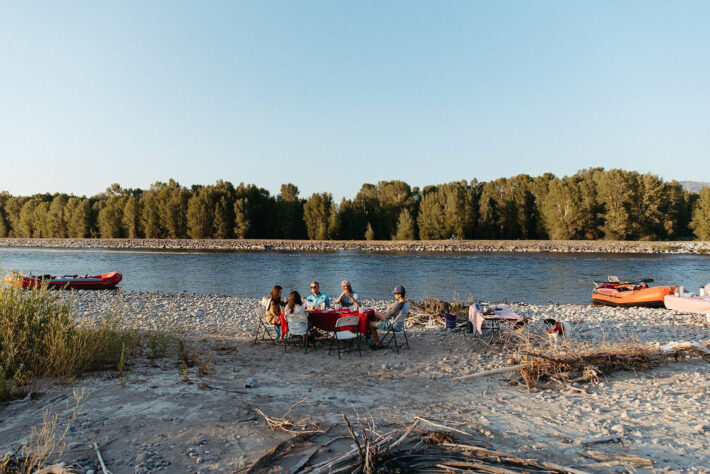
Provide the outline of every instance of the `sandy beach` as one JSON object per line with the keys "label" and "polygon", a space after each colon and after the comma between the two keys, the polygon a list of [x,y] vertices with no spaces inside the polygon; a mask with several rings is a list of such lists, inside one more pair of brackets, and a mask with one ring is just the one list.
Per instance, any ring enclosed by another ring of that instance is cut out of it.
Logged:
{"label": "sandy beach", "polygon": [[441,252],[463,253],[492,252],[549,252],[572,253],[661,253],[683,254],[710,253],[710,241],[704,241],[613,241],[601,240],[593,241],[571,240],[448,240],[422,241],[330,241],[296,240],[208,239],[202,240],[182,239],[46,239],[4,238],[0,240],[0,247],[85,249],[203,251],[260,251],[315,252],[357,251],[370,252],[406,252],[410,253]]}
{"label": "sandy beach", "polygon": [[[654,469],[671,472],[706,472],[710,461],[710,374],[706,360],[695,358],[669,362],[654,369],[618,372],[594,384],[575,384],[576,390],[531,390],[508,384],[505,374],[452,383],[451,377],[504,366],[507,354],[495,349],[488,351],[473,335],[416,325],[407,328],[411,349],[400,352],[366,350],[343,355],[342,361],[322,347],[305,353],[266,343],[254,345],[252,311],[259,304],[256,298],[175,294],[114,292],[80,292],[73,294],[76,315],[89,321],[109,315],[128,316],[137,328],[185,334],[207,367],[201,375],[198,366],[185,370],[174,355],[154,360],[138,357],[124,380],[111,373],[88,374],[63,387],[46,382],[37,399],[8,403],[0,407],[0,453],[16,449],[42,417],[43,408],[67,417],[74,389],[83,389],[87,398],[67,437],[67,449],[62,459],[79,472],[100,472],[91,443],[97,442],[110,472],[236,472],[249,466],[280,442],[292,438],[288,433],[272,431],[254,409],[280,417],[295,402],[305,399],[290,415],[311,419],[327,432],[309,439],[266,470],[272,472],[291,472],[300,460],[320,445],[331,443],[312,457],[315,463],[352,449],[352,439],[336,438],[346,433],[341,414],[368,419],[382,432],[408,425],[417,415],[469,433],[473,444],[591,472],[626,471],[620,464],[601,465],[589,456],[633,455],[653,461]],[[542,318],[551,317],[570,323],[574,329],[571,339],[583,341],[617,340],[653,342],[660,345],[670,341],[710,342],[710,323],[705,316],[675,313],[664,309],[620,309],[582,305],[541,305],[511,304],[512,309],[531,320],[532,327],[542,331]],[[611,435],[620,435],[621,442],[581,446],[580,440]],[[245,381],[253,376],[259,379],[258,388],[245,388]],[[368,300],[365,306],[382,309],[388,302]]]}

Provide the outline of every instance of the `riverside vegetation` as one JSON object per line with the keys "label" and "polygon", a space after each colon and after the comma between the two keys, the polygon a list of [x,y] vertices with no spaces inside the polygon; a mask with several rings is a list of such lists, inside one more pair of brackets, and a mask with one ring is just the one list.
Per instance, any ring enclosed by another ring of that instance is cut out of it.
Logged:
{"label": "riverside vegetation", "polygon": [[654,175],[616,169],[591,168],[561,179],[549,173],[536,177],[522,175],[485,182],[471,180],[414,188],[402,181],[381,181],[376,184],[363,184],[355,199],[343,199],[338,205],[330,193],[315,193],[306,199],[300,198],[297,186],[285,183],[276,197],[253,184],[234,184],[220,180],[214,185],[185,187],[174,181],[157,182],[148,189],[124,189],[116,183],[103,193],[89,198],[63,194],[38,194],[31,196],[14,196],[0,192],[0,237],[84,238],[89,237],[114,238],[226,239],[239,238],[259,239],[370,240],[501,239],[673,240],[710,239],[710,187],[703,187],[699,193],[687,191],[676,181],[666,182]]}
{"label": "riverside vegetation", "polygon": [[94,370],[118,370],[122,376],[127,365],[135,356],[142,345],[146,346],[151,354],[163,355],[166,335],[157,333],[140,334],[135,330],[124,325],[117,317],[109,316],[91,324],[84,324],[73,316],[72,299],[64,297],[61,292],[44,289],[23,290],[15,287],[0,288],[0,401],[4,401],[33,393],[45,379],[52,378],[62,383],[67,382],[84,372]]}

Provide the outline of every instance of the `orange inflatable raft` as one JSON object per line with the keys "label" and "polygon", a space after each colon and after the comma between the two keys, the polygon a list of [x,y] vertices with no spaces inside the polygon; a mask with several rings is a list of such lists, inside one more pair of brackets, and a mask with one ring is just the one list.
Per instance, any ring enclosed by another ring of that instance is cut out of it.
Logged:
{"label": "orange inflatable raft", "polygon": [[611,281],[599,283],[595,282],[596,286],[592,292],[592,301],[596,304],[624,307],[636,306],[655,307],[664,307],[664,297],[674,293],[676,287],[664,286],[649,287],[648,284],[654,280],[646,279],[636,282],[624,282],[611,280]]}
{"label": "orange inflatable raft", "polygon": [[87,275],[83,276],[73,275],[66,275],[59,277],[49,275],[35,276],[33,275],[25,276],[15,273],[11,273],[6,276],[4,280],[5,284],[22,288],[39,288],[46,285],[49,289],[110,289],[115,287],[122,279],[122,275],[117,272],[111,272],[99,275]]}

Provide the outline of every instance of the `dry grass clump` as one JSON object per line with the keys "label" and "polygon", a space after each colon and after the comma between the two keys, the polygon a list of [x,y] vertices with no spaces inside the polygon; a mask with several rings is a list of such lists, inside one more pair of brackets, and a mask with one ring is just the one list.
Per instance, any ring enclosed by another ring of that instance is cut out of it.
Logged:
{"label": "dry grass clump", "polygon": [[85,371],[112,368],[116,368],[126,355],[130,356],[138,345],[138,332],[122,326],[117,319],[110,318],[95,326],[79,325],[72,316],[72,301],[60,298],[61,291],[42,289],[23,289],[12,287],[0,288],[0,400],[7,400],[32,391],[36,383],[48,377],[55,377],[61,382],[65,382]]}
{"label": "dry grass clump", "polygon": [[[28,474],[32,472],[40,472],[50,458],[61,456],[65,448],[65,439],[82,406],[85,396],[83,391],[73,393],[74,405],[60,432],[60,420],[57,414],[45,409],[43,413],[43,420],[41,424],[33,427],[27,440],[15,453],[7,453],[0,460],[0,474]],[[49,470],[46,472],[59,472]]]}
{"label": "dry grass clump", "polygon": [[263,417],[270,429],[274,431],[283,431],[293,435],[308,433],[321,433],[322,431],[316,421],[306,417],[298,419],[294,419],[290,418],[291,412],[299,405],[305,402],[306,398],[295,403],[280,417],[272,417],[268,416],[258,408],[253,411]]}

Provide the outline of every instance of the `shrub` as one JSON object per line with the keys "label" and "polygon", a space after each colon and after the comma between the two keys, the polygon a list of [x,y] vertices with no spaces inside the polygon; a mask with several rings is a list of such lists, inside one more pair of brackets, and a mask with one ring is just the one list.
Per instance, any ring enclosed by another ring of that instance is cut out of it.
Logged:
{"label": "shrub", "polygon": [[0,288],[0,400],[6,400],[24,391],[31,391],[32,384],[47,377],[55,377],[61,382],[66,382],[84,371],[116,368],[121,356],[122,348],[127,347],[129,356],[138,345],[138,337],[136,331],[121,326],[117,319],[110,319],[95,326],[79,325],[72,316],[72,300],[62,297],[62,292],[44,289],[21,289],[14,287]]}

